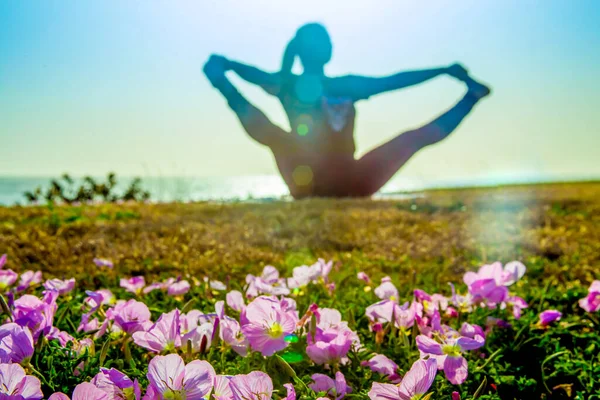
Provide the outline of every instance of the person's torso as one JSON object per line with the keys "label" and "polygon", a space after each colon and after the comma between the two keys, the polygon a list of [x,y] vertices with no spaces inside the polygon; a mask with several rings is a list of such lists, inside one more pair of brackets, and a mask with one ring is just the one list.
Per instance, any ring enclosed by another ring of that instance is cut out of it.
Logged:
{"label": "person's torso", "polygon": [[279,97],[289,119],[292,133],[300,144],[309,151],[327,157],[342,157],[353,156],[355,149],[353,134],[355,114],[354,104],[350,98],[339,97],[328,92],[328,78],[308,75],[291,76],[291,78],[283,87]]}

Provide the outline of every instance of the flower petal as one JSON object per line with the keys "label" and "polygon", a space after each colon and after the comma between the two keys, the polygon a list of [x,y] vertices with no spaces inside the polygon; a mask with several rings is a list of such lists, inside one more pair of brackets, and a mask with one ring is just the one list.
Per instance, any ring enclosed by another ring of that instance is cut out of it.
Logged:
{"label": "flower petal", "polygon": [[166,356],[156,356],[149,362],[147,377],[154,388],[161,396],[165,393],[171,390],[181,390],[183,387],[183,382],[185,374],[185,368],[183,359],[178,354],[170,354]]}
{"label": "flower petal", "polygon": [[427,354],[439,355],[443,355],[442,345],[434,340],[424,335],[419,335],[416,339],[417,346],[420,351]]}
{"label": "flower petal", "polygon": [[84,382],[76,386],[72,396],[72,400],[107,400],[109,395],[105,392],[99,389],[94,385],[88,382]]}
{"label": "flower petal", "polygon": [[183,382],[183,387],[186,393],[186,400],[197,400],[201,399],[209,394],[213,387],[213,385],[216,374],[211,364],[206,361],[195,360],[185,366],[185,374]]}
{"label": "flower petal", "polygon": [[451,383],[456,384],[462,384],[466,379],[468,375],[468,364],[466,360],[462,356],[454,357],[448,356],[445,361],[444,366],[444,371],[447,378]]}
{"label": "flower petal", "polygon": [[485,339],[480,335],[476,334],[473,339],[466,337],[461,337],[457,339],[456,344],[464,351],[477,349],[481,347],[485,344]]}
{"label": "flower petal", "polygon": [[368,393],[369,398],[372,400],[398,400],[399,398],[403,400],[410,400],[410,398],[404,398],[399,395],[398,386],[391,384],[373,382],[371,389]]}
{"label": "flower petal", "polygon": [[433,382],[437,373],[437,362],[433,357],[426,360],[419,360],[414,363],[411,368],[402,379],[399,389],[399,393],[409,399],[410,399],[419,394],[425,394]]}

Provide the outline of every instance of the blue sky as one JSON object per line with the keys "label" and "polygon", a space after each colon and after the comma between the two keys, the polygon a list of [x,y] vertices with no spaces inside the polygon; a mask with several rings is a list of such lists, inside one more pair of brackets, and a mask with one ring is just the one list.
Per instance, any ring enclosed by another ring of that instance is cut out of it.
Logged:
{"label": "blue sky", "polygon": [[[545,176],[600,176],[600,50],[600,2],[592,0],[564,1],[484,1],[316,0],[294,1],[266,0],[176,1],[4,1],[0,2],[0,175],[104,174],[110,170],[126,175],[228,175],[277,173],[270,153],[247,137],[219,94],[212,89],[200,71],[203,63],[212,51],[273,71],[278,68],[284,46],[302,23],[320,20],[329,28],[334,44],[334,56],[326,71],[331,75],[350,73],[380,75],[402,70],[440,66],[461,60],[476,77],[494,86],[494,96],[483,102],[450,138],[414,157],[399,175],[424,181],[443,178]],[[359,105],[356,137],[359,154],[437,116],[461,97],[465,88],[449,78],[439,78],[425,85],[380,96]],[[245,83],[235,80],[244,93],[276,122],[287,128],[285,117],[277,101]]]}

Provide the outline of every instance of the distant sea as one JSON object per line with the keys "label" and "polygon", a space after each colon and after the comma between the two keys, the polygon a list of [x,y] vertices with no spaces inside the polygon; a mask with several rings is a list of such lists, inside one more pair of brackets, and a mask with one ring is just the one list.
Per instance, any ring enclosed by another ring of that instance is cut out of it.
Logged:
{"label": "distant sea", "polygon": [[[142,186],[151,193],[151,200],[159,202],[182,201],[270,201],[284,199],[289,199],[289,192],[282,179],[276,175],[262,175],[258,176],[206,177],[142,177]],[[593,177],[515,175],[495,176],[485,176],[468,179],[458,179],[428,180],[409,178],[400,175],[391,181],[374,198],[408,198],[422,196],[422,191],[435,188],[452,188],[478,186],[493,186],[503,184],[516,184],[561,181],[571,181],[592,180]],[[47,188],[52,177],[0,177],[0,205],[27,204],[23,192],[30,191],[41,185],[42,189]],[[115,190],[121,193],[133,178],[118,177],[119,186]],[[98,180],[104,181],[103,177]]]}

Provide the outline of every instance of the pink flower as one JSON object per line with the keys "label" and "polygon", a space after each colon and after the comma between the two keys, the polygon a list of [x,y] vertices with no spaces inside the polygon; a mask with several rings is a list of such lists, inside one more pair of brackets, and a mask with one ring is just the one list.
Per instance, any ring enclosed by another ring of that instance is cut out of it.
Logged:
{"label": "pink flower", "polygon": [[84,302],[91,307],[89,314],[93,313],[99,309],[101,305],[109,305],[114,303],[115,298],[111,291],[106,289],[95,291],[85,291],[88,296],[84,301]]}
{"label": "pink flower", "polygon": [[420,395],[424,395],[428,391],[432,384],[437,373],[437,363],[435,359],[430,359],[426,360],[419,360],[414,363],[411,368],[402,379],[399,389],[400,398],[404,400],[413,399]]}
{"label": "pink flower", "polygon": [[556,310],[544,310],[539,316],[539,324],[542,326],[546,326],[552,323],[561,319],[562,313]]}
{"label": "pink flower", "polygon": [[293,269],[293,275],[287,282],[289,288],[293,289],[303,287],[311,283],[317,283],[321,277],[325,282],[333,266],[333,262],[325,263],[324,259],[319,259],[316,263],[310,266],[303,265]]}
{"label": "pink flower", "polygon": [[230,381],[230,385],[233,396],[233,400],[268,400],[272,399],[273,385],[271,378],[263,372],[255,371],[245,375],[238,375],[233,377]]}
{"label": "pink flower", "polygon": [[167,289],[167,294],[173,296],[183,295],[189,291],[191,286],[187,280],[179,280],[169,285]]}
{"label": "pink flower", "polygon": [[476,302],[483,301],[488,301],[492,303],[499,303],[505,300],[508,294],[508,290],[504,286],[502,263],[497,262],[493,264],[482,266],[477,273],[473,272],[468,272],[464,274],[463,281],[469,288],[469,293],[474,297]]}
{"label": "pink flower", "polygon": [[49,396],[48,400],[70,400],[69,396],[61,392],[56,392]]}
{"label": "pink flower", "polygon": [[92,379],[91,383],[108,395],[106,400],[140,400],[141,394],[140,386],[137,380],[133,381],[125,374],[113,368],[109,369],[104,368],[100,368],[100,372]]}
{"label": "pink flower", "polygon": [[5,265],[7,261],[7,254],[2,254],[4,255],[0,256],[0,269],[2,269]]}
{"label": "pink flower", "polygon": [[211,392],[216,373],[213,368],[208,362],[204,361],[194,360],[186,365],[181,357],[176,354],[170,354],[166,356],[156,356],[149,362],[147,376],[154,395],[153,399],[174,399],[201,400]]}
{"label": "pink flower", "polygon": [[333,267],[333,260],[328,261],[330,262],[325,262],[325,260],[321,258],[319,258],[317,262],[319,266],[320,271],[320,275],[326,282],[328,279],[328,277]]}
{"label": "pink flower", "polygon": [[463,280],[468,286],[472,282],[479,280],[493,279],[498,286],[510,286],[523,277],[526,271],[526,267],[520,262],[514,261],[506,264],[503,269],[501,262],[496,262],[492,264],[482,266],[477,273],[471,272],[465,273]]}
{"label": "pink flower", "polygon": [[336,286],[335,282],[329,282],[331,283],[327,283],[325,286],[329,294],[329,296],[333,296],[334,291],[335,293]]}
{"label": "pink flower", "polygon": [[471,312],[473,307],[473,296],[469,293],[463,295],[457,294],[455,288],[454,284],[450,283],[448,284],[451,286],[452,294],[450,300],[454,306],[456,306],[460,311],[465,312]]}
{"label": "pink flower", "polygon": [[[104,391],[98,388],[92,383],[84,382],[76,386],[73,392],[71,400],[109,400],[109,395]],[[47,400],[69,400],[69,397],[63,393],[58,392],[51,395]]]}
{"label": "pink flower", "polygon": [[54,315],[57,309],[56,300],[59,292],[53,291],[48,291],[44,296],[43,300],[33,295],[24,295],[14,301],[14,308],[13,312],[14,322],[21,326],[29,328],[33,336],[35,342],[41,333],[48,333],[52,327]]}
{"label": "pink flower", "polygon": [[246,308],[244,300],[242,293],[236,290],[231,290],[233,291],[228,292],[226,296],[226,302],[229,307],[236,311],[240,312]]}
{"label": "pink flower", "polygon": [[9,269],[6,270],[0,269],[0,291],[4,291],[9,287],[15,283],[18,277],[17,273]]}
{"label": "pink flower", "polygon": [[400,397],[398,385],[386,383],[373,382],[371,389],[368,393],[368,397],[372,400],[396,400],[401,399]]}
{"label": "pink flower", "polygon": [[243,357],[247,355],[249,343],[246,337],[242,333],[240,325],[236,320],[225,319],[220,322],[220,338],[228,345],[239,355]]}
{"label": "pink flower", "polygon": [[401,306],[391,300],[384,300],[380,302],[367,307],[366,312],[367,317],[373,322],[384,323],[394,322],[396,327],[401,328],[410,328],[414,323],[416,315],[416,306],[411,305],[407,302]]}
{"label": "pink flower", "polygon": [[286,391],[287,393],[284,399],[285,400],[296,400],[296,392],[294,386],[290,383],[282,385],[286,388]]}
{"label": "pink flower", "polygon": [[523,309],[528,308],[528,305],[526,301],[520,297],[516,296],[513,296],[507,299],[507,303],[512,306],[513,316],[516,319],[520,319],[522,312]]}
{"label": "pink flower", "polygon": [[191,310],[186,314],[180,314],[179,320],[180,322],[180,333],[183,335],[188,333],[195,329],[199,325],[200,319],[205,317],[204,313],[198,310]]}
{"label": "pink flower", "polygon": [[351,331],[333,328],[325,330],[318,328],[314,336],[314,341],[311,335],[308,336],[308,346],[306,346],[306,353],[312,361],[318,364],[335,364],[341,361],[346,355],[352,346]]}
{"label": "pink flower", "polygon": [[155,282],[145,287],[142,291],[145,294],[147,294],[155,290],[164,290],[168,287],[168,283],[160,282]]}
{"label": "pink flower", "polygon": [[189,342],[191,345],[191,349],[192,353],[202,353],[206,351],[211,346],[214,330],[214,323],[206,322],[198,326],[197,326],[187,333],[182,337],[182,346],[186,350]]}
{"label": "pink flower", "polygon": [[459,315],[458,311],[453,307],[452,308],[451,306],[447,308],[445,312],[445,315],[450,318],[457,318]]}
{"label": "pink flower", "polygon": [[591,313],[596,312],[600,310],[600,280],[595,280],[590,286],[588,290],[588,295],[584,298],[579,300],[579,304],[581,308],[582,308],[586,311]]}
{"label": "pink flower", "polygon": [[288,346],[288,342],[284,341],[286,336],[294,332],[296,323],[296,319],[292,313],[282,310],[281,303],[277,300],[272,298],[261,296],[252,301],[246,308],[245,313],[245,319],[247,322],[242,325],[242,332],[247,339],[252,349],[260,352],[266,356],[270,356]]}
{"label": "pink flower", "polygon": [[179,315],[179,310],[175,309],[167,314],[162,314],[154,325],[153,325],[146,331],[137,331],[132,334],[133,339],[136,344],[149,350],[159,353],[164,351],[171,352],[181,346],[180,326]]}
{"label": "pink flower", "polygon": [[150,318],[151,316],[148,307],[143,303],[132,299],[124,303],[117,304],[113,310],[112,308],[112,315],[115,321],[122,330],[131,335],[136,332],[140,331],[144,331],[152,325]]}
{"label": "pink flower", "polygon": [[0,326],[0,359],[4,362],[9,362],[19,363],[26,362],[30,359],[34,352],[34,347],[33,336],[27,327],[22,327],[15,323],[7,323]]}
{"label": "pink flower", "polygon": [[335,380],[323,374],[313,374],[311,377],[314,382],[308,385],[310,389],[318,393],[325,392],[327,396],[330,396],[337,400],[342,399],[347,394],[352,392],[352,389],[346,383],[344,375],[338,371],[335,375]]}
{"label": "pink flower", "polygon": [[397,371],[398,369],[398,365],[386,356],[381,354],[377,354],[368,361],[363,361],[360,365],[369,367],[373,371],[383,375],[393,383],[397,383],[400,382],[401,378]]}
{"label": "pink flower", "polygon": [[39,284],[42,280],[42,271],[27,271],[22,273],[19,280],[19,284],[17,287],[17,291],[23,291],[27,289],[32,285]]}
{"label": "pink flower", "polygon": [[465,277],[465,282],[468,286],[469,292],[473,297],[473,302],[485,302],[493,304],[497,304],[505,301],[508,295],[508,289],[504,286],[499,286],[494,279],[480,279],[467,283],[469,281]]}
{"label": "pink flower", "polygon": [[231,400],[233,397],[233,393],[230,384],[231,377],[226,376],[222,375],[216,375],[214,383],[214,387],[212,395],[215,400]]}
{"label": "pink flower", "polygon": [[398,290],[393,283],[389,280],[383,280],[382,278],[382,283],[376,288],[375,288],[374,292],[376,296],[383,300],[389,300],[393,301],[397,303],[399,298]]}
{"label": "pink flower", "polygon": [[479,335],[475,335],[474,338],[470,338],[458,335],[454,332],[449,332],[449,334],[440,337],[441,343],[438,342],[424,335],[420,335],[416,337],[417,346],[420,351],[422,358],[428,356],[437,360],[437,369],[443,369],[448,380],[454,384],[462,384],[466,379],[468,375],[468,365],[466,360],[462,355],[463,352],[480,348],[485,344],[485,339]]}
{"label": "pink flower", "polygon": [[371,281],[368,275],[364,272],[358,272],[357,274],[357,278],[367,284],[370,284],[371,282]]}
{"label": "pink flower", "polygon": [[76,279],[72,278],[67,280],[53,279],[47,280],[43,285],[45,289],[57,291],[61,295],[66,294],[70,292],[74,289],[75,284],[75,280]]}
{"label": "pink flower", "polygon": [[317,364],[336,364],[345,358],[352,344],[351,337],[350,339],[351,332],[343,330],[331,329],[324,331],[319,328],[313,338],[309,335],[307,340],[308,344],[306,350],[307,355]]}
{"label": "pink flower", "polygon": [[69,334],[68,332],[62,331],[55,327],[52,327],[46,337],[49,340],[58,340],[60,344],[64,347],[69,342],[74,341],[74,337]]}
{"label": "pink flower", "polygon": [[425,360],[417,360],[403,378],[399,386],[388,384],[373,383],[372,387],[368,394],[371,400],[393,400],[397,399],[404,400],[420,399],[429,390],[435,378],[437,371],[437,364],[435,359],[431,358]]}
{"label": "pink flower", "polygon": [[82,320],[76,331],[78,332],[82,331],[87,333],[88,332],[95,331],[101,329],[93,336],[96,338],[101,337],[106,331],[108,321],[101,325],[98,319],[96,318],[90,320]]}
{"label": "pink flower", "polygon": [[526,268],[523,264],[517,261],[509,262],[504,268],[500,262],[482,266],[477,273],[473,272],[466,272],[463,279],[469,288],[469,292],[473,295],[475,302],[484,301],[493,304],[504,302],[508,295],[508,290],[506,287],[511,285],[520,279],[525,274]]}
{"label": "pink flower", "polygon": [[507,263],[504,267],[504,271],[502,277],[503,285],[510,286],[520,280],[524,275],[526,271],[526,266],[522,263],[518,261],[514,261]]}
{"label": "pink flower", "polygon": [[38,378],[32,376],[26,375],[24,369],[18,364],[0,364],[0,397],[6,399],[39,400],[43,398],[43,394],[41,390],[41,384]]}
{"label": "pink flower", "polygon": [[316,312],[318,323],[314,335],[308,335],[306,352],[313,362],[320,364],[335,364],[341,362],[345,362],[346,355],[354,343],[356,347],[360,346],[358,335],[349,328],[347,322],[343,321],[340,312],[335,309],[322,308]]}
{"label": "pink flower", "polygon": [[455,391],[453,393],[452,391],[451,397],[452,395],[451,399],[454,400],[461,400],[461,397],[459,393]]}
{"label": "pink flower", "polygon": [[135,276],[129,279],[121,278],[120,283],[120,287],[124,288],[127,291],[134,294],[140,294],[145,285],[145,278],[142,276]]}
{"label": "pink flower", "polygon": [[478,335],[482,337],[483,339],[486,336],[484,330],[479,326],[474,324],[470,324],[466,322],[464,322],[461,327],[460,332],[462,336],[470,338],[474,338]]}
{"label": "pink flower", "polygon": [[293,276],[287,280],[287,284],[290,289],[300,288],[306,286],[310,283],[317,280],[320,275],[320,272],[317,265],[310,266],[302,265],[304,266],[295,267],[292,272]]}
{"label": "pink flower", "polygon": [[208,285],[212,290],[221,291],[225,291],[227,290],[227,286],[222,282],[217,280],[209,280],[209,278],[208,277],[204,277],[204,282],[209,284]]}
{"label": "pink flower", "polygon": [[96,266],[101,267],[113,268],[114,266],[113,262],[110,261],[105,259],[98,258],[94,258],[93,261]]}
{"label": "pink flower", "polygon": [[417,323],[418,328],[420,333],[429,337],[431,337],[434,332],[443,332],[443,328],[441,324],[441,316],[438,310],[434,310],[431,315],[425,315],[421,318],[418,313],[415,318]]}
{"label": "pink flower", "polygon": [[260,277],[256,277],[250,274],[246,278],[246,282],[248,286],[246,293],[246,298],[253,298],[262,293],[266,294],[279,296],[280,295],[288,295],[290,291],[284,278],[279,278],[279,273],[275,267],[271,266],[265,266]]}

